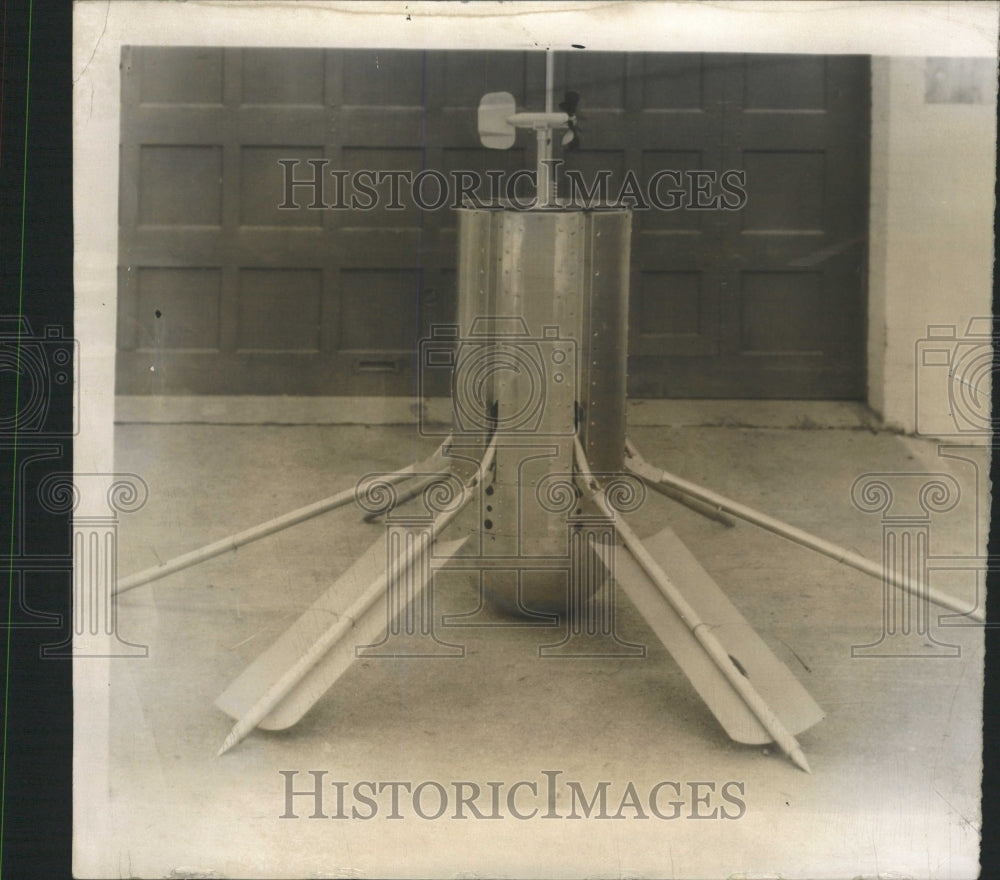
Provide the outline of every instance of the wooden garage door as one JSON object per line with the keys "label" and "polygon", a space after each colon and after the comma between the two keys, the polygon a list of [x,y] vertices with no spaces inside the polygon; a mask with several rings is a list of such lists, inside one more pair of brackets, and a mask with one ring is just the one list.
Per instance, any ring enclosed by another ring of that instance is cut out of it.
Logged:
{"label": "wooden garage door", "polygon": [[[541,107],[545,64],[541,54],[143,47],[123,51],[118,393],[191,394],[409,395],[418,390],[417,341],[433,323],[452,320],[455,300],[455,216],[451,210],[418,210],[404,191],[401,210],[311,210],[312,189],[292,190],[300,209],[284,209],[286,161],[299,181],[326,172],[322,202],[339,200],[331,170],[512,170],[533,165],[532,139],[525,133],[509,153],[486,152],[477,143],[475,106],[484,91],[510,90],[520,106]],[[578,53],[559,59],[558,84],[582,93],[586,148],[566,163],[586,174],[609,168],[614,188],[629,168],[644,180],[662,169],[746,170],[747,204],[742,211],[637,211],[633,252],[630,393],[637,396],[862,396],[864,218],[867,201],[867,63],[865,59]],[[439,383],[422,390],[445,394]]]}
{"label": "wooden garage door", "polygon": [[[840,56],[690,56],[648,56],[636,59],[626,95],[631,115],[621,145],[627,167],[638,167],[647,179],[658,168],[744,173],[746,202],[739,210],[637,211],[633,242],[629,390],[635,397],[863,398],[865,393],[865,333],[870,89],[868,58]],[[592,126],[601,133],[612,128],[597,119]]]}

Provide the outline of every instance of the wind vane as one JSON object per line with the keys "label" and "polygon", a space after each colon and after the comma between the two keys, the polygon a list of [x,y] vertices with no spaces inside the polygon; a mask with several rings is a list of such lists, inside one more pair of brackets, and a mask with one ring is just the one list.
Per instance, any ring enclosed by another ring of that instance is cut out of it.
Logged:
{"label": "wind vane", "polygon": [[554,183],[550,174],[552,158],[552,132],[558,129],[568,129],[561,142],[562,147],[567,150],[578,149],[580,142],[576,114],[580,95],[574,91],[567,91],[557,113],[553,111],[554,55],[547,49],[546,56],[545,112],[517,112],[515,98],[510,92],[492,92],[483,96],[478,107],[478,127],[481,144],[489,149],[506,150],[514,144],[517,128],[533,129],[537,136],[537,154],[536,165],[537,207],[545,208],[555,205]]}

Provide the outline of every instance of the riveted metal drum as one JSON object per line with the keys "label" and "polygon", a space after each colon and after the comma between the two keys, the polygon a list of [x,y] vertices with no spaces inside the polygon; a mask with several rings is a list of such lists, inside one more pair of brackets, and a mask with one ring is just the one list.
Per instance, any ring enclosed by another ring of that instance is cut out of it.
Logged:
{"label": "riveted metal drum", "polygon": [[[459,210],[458,340],[453,379],[453,426],[456,438],[494,435],[497,446],[492,482],[485,489],[482,529],[484,553],[525,569],[568,554],[567,517],[579,512],[572,478],[574,437],[578,431],[594,472],[619,473],[624,465],[628,290],[631,214],[624,208],[520,211],[500,208]],[[537,585],[525,598],[533,608],[557,605],[565,593],[565,576],[548,591]]]}

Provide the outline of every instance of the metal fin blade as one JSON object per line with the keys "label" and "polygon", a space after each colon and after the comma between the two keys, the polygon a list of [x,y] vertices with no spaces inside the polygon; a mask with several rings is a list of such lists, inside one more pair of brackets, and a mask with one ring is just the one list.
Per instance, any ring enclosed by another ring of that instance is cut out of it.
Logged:
{"label": "metal fin blade", "polygon": [[[746,676],[791,734],[797,734],[823,719],[824,713],[787,667],[778,659],[671,529],[666,528],[642,543],[723,646],[739,671]],[[644,571],[624,547],[616,547],[614,566],[616,581],[660,639],[729,736],[735,741],[750,744],[763,744],[771,741],[771,737],[707,653],[685,621],[676,613]]]}
{"label": "metal fin blade", "polygon": [[[243,672],[214,702],[217,707],[235,719],[241,719],[283,674],[331,627],[337,625],[344,611],[381,577],[386,568],[386,544],[384,536],[366,550],[309,609]],[[271,711],[257,726],[269,730],[285,729],[295,724],[332,686],[355,661],[355,646],[371,644],[386,630],[385,590],[357,620],[347,636],[334,645],[323,657]],[[467,539],[434,544],[434,558],[450,558]],[[428,585],[418,580],[414,587],[418,590],[426,589]]]}

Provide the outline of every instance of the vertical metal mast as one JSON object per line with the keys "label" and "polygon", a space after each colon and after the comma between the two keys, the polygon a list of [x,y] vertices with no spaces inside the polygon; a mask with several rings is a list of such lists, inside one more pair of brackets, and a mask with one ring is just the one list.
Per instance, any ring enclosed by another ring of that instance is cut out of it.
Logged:
{"label": "vertical metal mast", "polygon": [[[537,127],[537,166],[536,175],[537,191],[536,195],[537,207],[544,208],[550,207],[555,202],[554,182],[550,179],[551,171],[552,147],[552,129],[548,124]],[[550,48],[546,48],[545,53],[546,63],[545,86],[545,111],[547,115],[553,113],[554,61],[554,54]]]}

